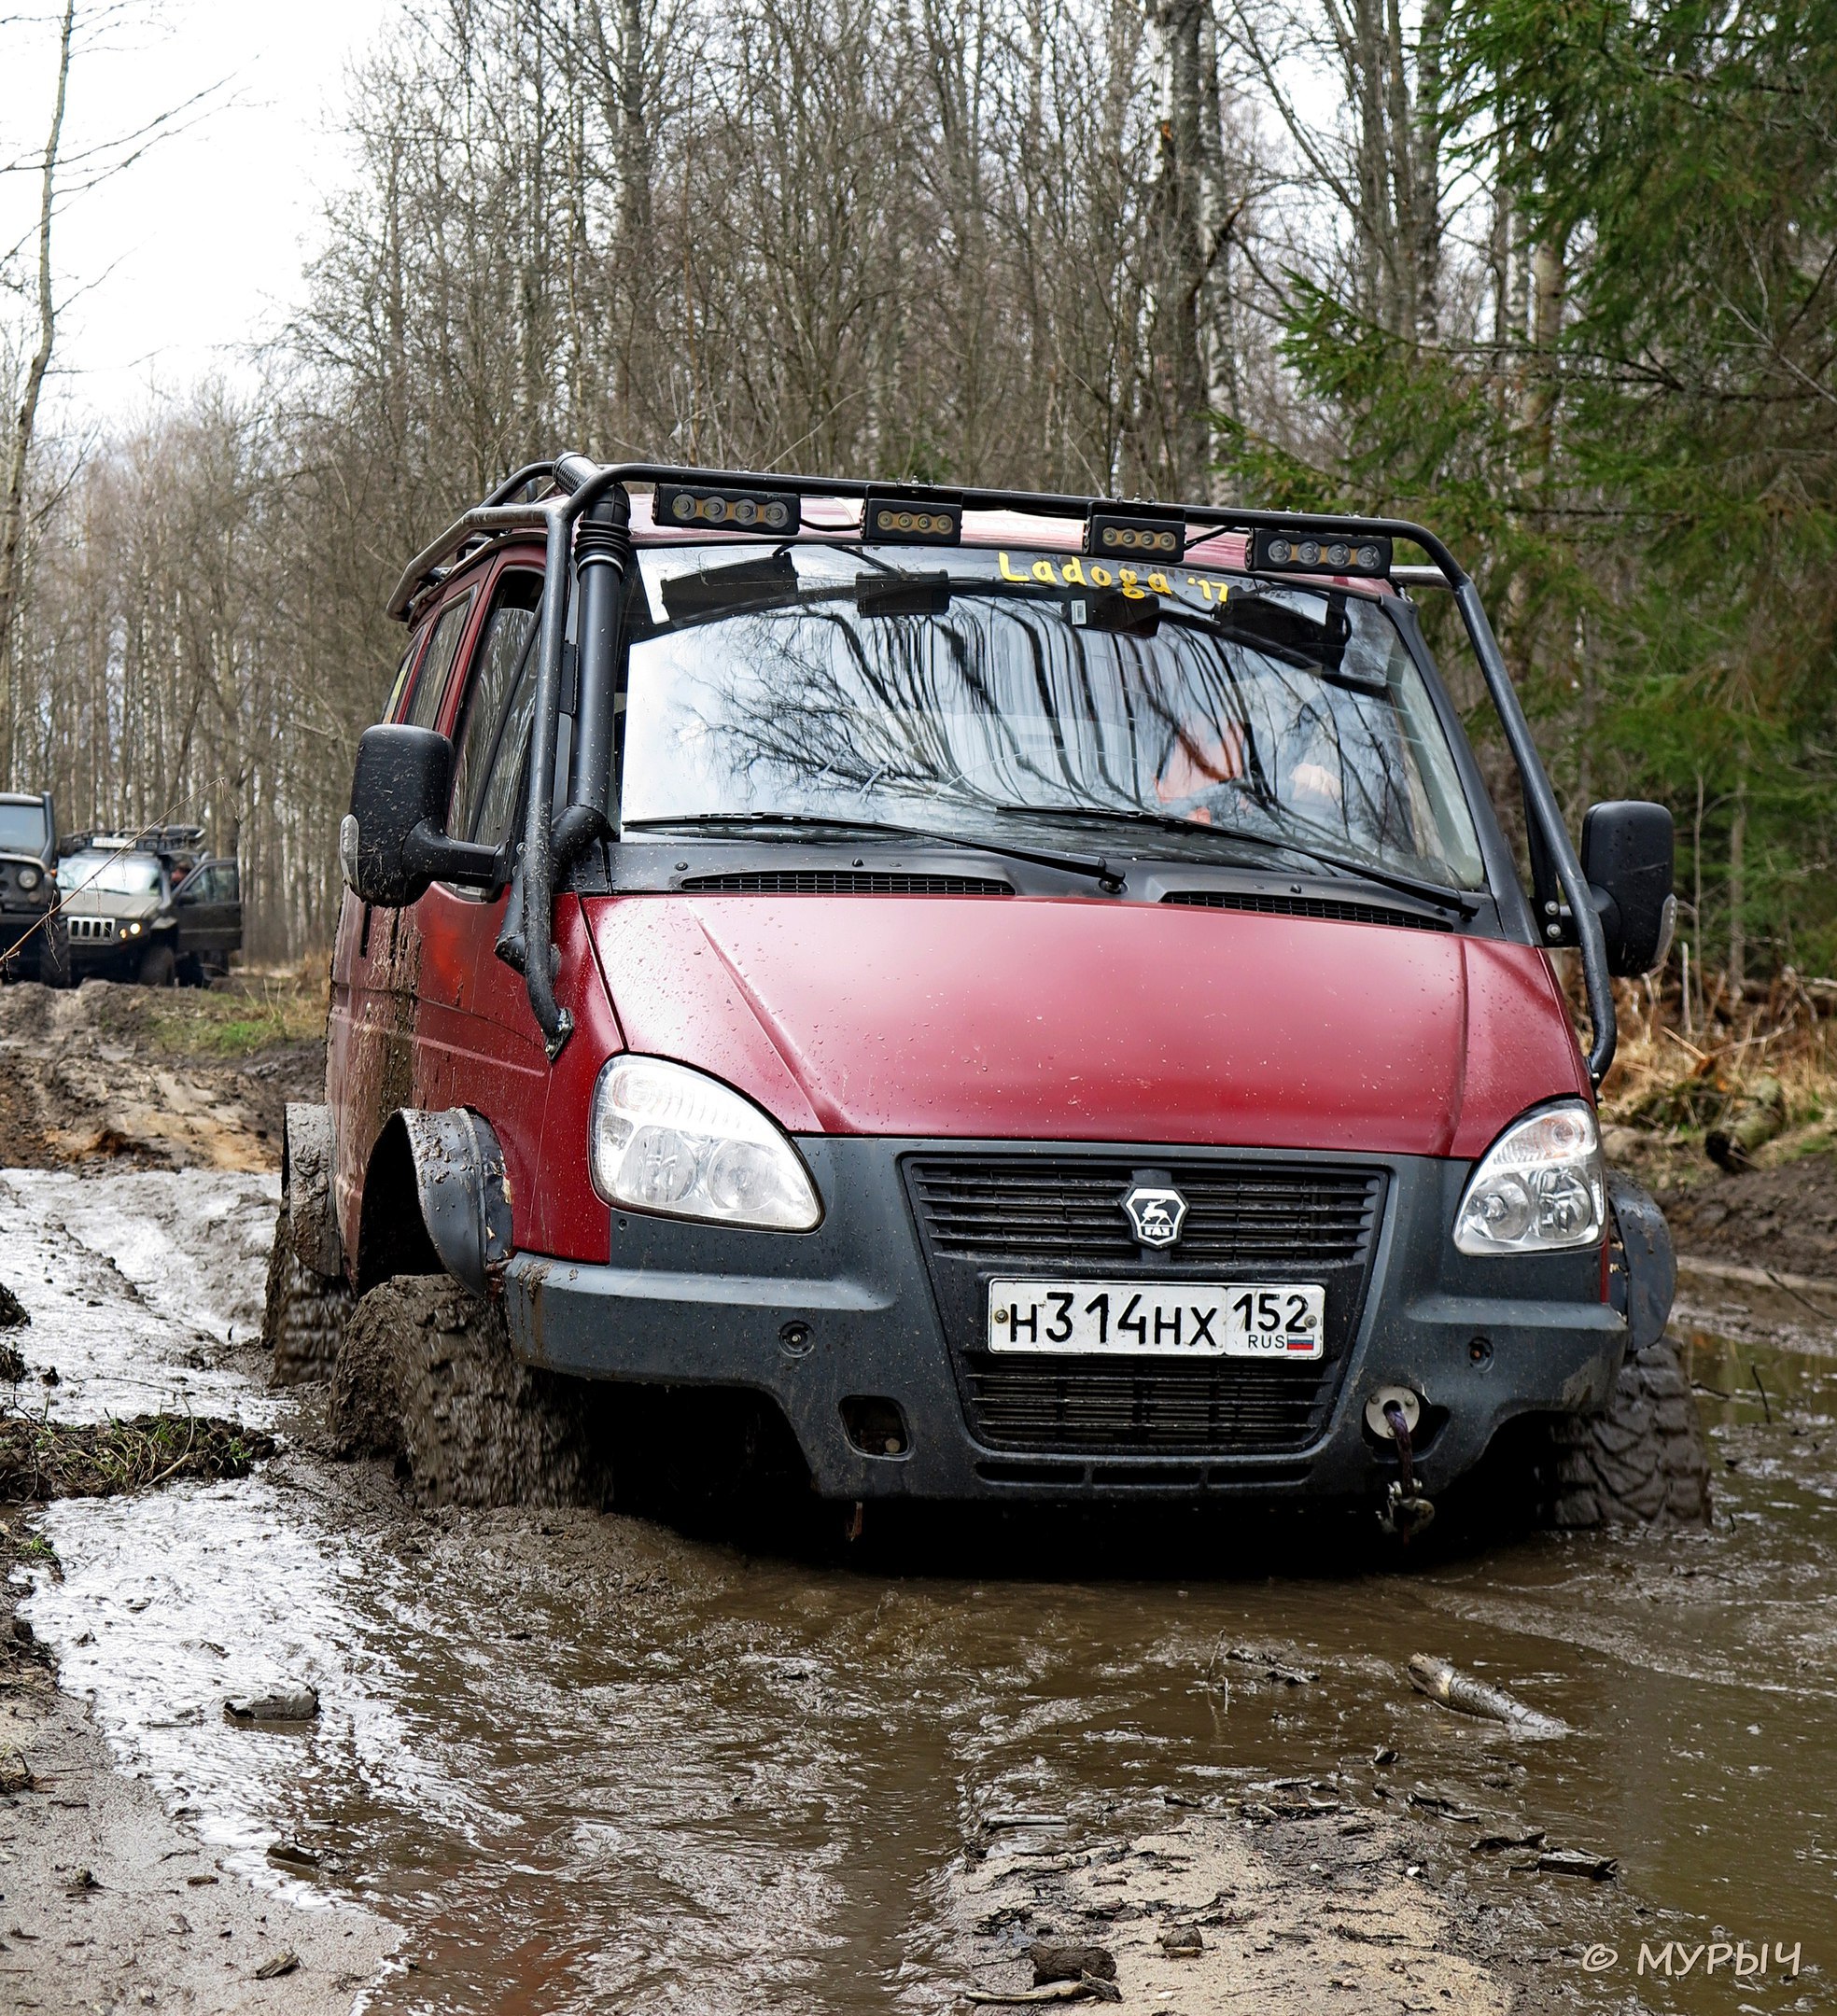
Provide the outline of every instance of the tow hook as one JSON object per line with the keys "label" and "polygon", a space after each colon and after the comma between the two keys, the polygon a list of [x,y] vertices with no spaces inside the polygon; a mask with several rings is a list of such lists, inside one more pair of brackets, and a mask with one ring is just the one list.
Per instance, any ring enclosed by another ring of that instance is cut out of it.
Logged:
{"label": "tow hook", "polygon": [[1406,1544],[1433,1521],[1436,1507],[1419,1487],[1414,1474],[1410,1415],[1420,1416],[1420,1404],[1413,1393],[1408,1394],[1398,1389],[1387,1389],[1375,1395],[1367,1409],[1367,1419],[1375,1433],[1394,1442],[1397,1452],[1399,1474],[1390,1484],[1377,1518],[1381,1528]]}

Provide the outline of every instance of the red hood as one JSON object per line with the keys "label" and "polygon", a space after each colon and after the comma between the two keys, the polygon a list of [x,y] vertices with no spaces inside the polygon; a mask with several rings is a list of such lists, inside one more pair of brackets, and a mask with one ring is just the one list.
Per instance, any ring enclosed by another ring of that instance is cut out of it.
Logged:
{"label": "red hood", "polygon": [[584,904],[625,1043],[709,1071],[752,1096],[792,1132],[1194,1143],[1473,1155],[1527,1105],[1588,1090],[1579,1054],[1548,961],[1537,949],[1425,931],[1098,900],[641,895]]}

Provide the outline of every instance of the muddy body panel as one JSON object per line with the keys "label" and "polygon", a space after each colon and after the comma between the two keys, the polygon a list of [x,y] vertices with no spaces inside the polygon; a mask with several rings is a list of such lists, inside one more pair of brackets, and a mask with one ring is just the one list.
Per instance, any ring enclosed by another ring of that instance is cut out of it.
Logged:
{"label": "muddy body panel", "polygon": [[[1423,1398],[1417,1465],[1436,1490],[1470,1469],[1515,1415],[1597,1407],[1610,1391],[1624,1351],[1625,1320],[1604,1299],[1598,1253],[1476,1263],[1455,1253],[1447,1236],[1469,1165],[1435,1157],[1330,1157],[1172,1147],[801,1138],[827,1208],[823,1225],[807,1236],[741,1233],[616,1212],[604,1266],[518,1254],[503,1281],[513,1344],[530,1362],[585,1378],[754,1388],[782,1408],[824,1496],[961,1499],[1155,1492],[1360,1497],[1382,1491],[1396,1469],[1393,1452],[1365,1427],[1366,1401],[1381,1388],[1405,1386]],[[1141,1282],[1311,1281],[1326,1288],[1324,1356],[1302,1362],[997,1354],[986,1349],[989,1282],[1013,1277]],[[1194,1200],[1183,1253],[1137,1248],[1115,1200],[1130,1171],[1154,1168]],[[1089,1199],[1043,1225],[1028,1202],[1043,1181],[1060,1197]],[[1232,1231],[1254,1212],[1255,1234]]]}

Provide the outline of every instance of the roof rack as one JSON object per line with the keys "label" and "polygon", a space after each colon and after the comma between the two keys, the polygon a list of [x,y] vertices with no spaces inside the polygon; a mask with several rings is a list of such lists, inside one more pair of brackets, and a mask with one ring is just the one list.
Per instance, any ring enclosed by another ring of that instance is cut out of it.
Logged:
{"label": "roof rack", "polygon": [[[1438,536],[1412,521],[962,486],[870,483],[867,480],[702,469],[645,461],[601,465],[572,452],[517,469],[411,561],[386,605],[390,616],[408,622],[421,597],[445,576],[440,569],[474,545],[517,532],[542,534],[545,551],[529,792],[520,858],[498,953],[524,973],[531,1006],[553,1059],[566,1043],[573,1023],[554,997],[551,957],[554,876],[579,850],[610,831],[603,807],[572,788],[570,805],[556,816],[553,790],[564,637],[573,577],[594,560],[613,559],[622,573],[629,558],[629,487],[660,484],[855,499],[896,486],[901,502],[1088,521],[1099,512],[1184,522],[1182,553],[1222,533],[1368,537],[1417,546],[1432,565],[1406,570],[1411,585],[1440,583],[1451,591],[1521,778],[1529,816],[1543,839],[1579,942],[1592,1035],[1587,1065],[1597,1086],[1614,1059],[1617,1031],[1603,926],[1516,692],[1474,582]],[[1280,579],[1320,568],[1269,568]],[[587,666],[581,666],[582,706],[587,706]],[[847,539],[848,533],[826,528],[825,539]],[[588,518],[577,548],[574,528]]]}
{"label": "roof rack", "polygon": [[167,824],[137,830],[96,829],[65,834],[60,846],[71,852],[91,847],[103,847],[161,854],[201,851],[206,841],[205,829],[197,824]]}

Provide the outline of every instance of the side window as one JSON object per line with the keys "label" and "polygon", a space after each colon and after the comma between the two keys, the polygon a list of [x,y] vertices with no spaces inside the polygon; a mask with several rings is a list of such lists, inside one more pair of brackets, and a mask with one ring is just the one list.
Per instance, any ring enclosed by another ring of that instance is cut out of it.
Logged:
{"label": "side window", "polygon": [[240,870],[238,861],[229,861],[218,864],[216,873],[215,898],[222,902],[240,902]]}
{"label": "side window", "polygon": [[389,696],[380,719],[385,721],[396,721],[399,718],[410,674],[428,634],[428,624],[424,623],[414,633],[400,661],[390,690]]}
{"label": "side window", "polygon": [[470,593],[446,609],[440,617],[419,668],[404,719],[407,723],[425,728],[436,727],[448,678],[465,629],[472,600]]}
{"label": "side window", "polygon": [[[456,837],[475,838],[494,846],[507,833],[512,807],[501,801],[514,797],[515,778],[526,735],[533,686],[533,640],[540,592],[540,577],[525,572],[509,573],[502,581],[474,656],[458,738],[449,832]],[[508,794],[498,780],[507,767],[511,774]]]}

